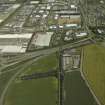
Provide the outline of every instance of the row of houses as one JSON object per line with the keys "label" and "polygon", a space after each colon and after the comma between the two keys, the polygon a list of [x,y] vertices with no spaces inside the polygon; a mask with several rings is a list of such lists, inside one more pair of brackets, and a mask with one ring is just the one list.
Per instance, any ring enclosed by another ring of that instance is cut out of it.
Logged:
{"label": "row of houses", "polygon": [[6,20],[14,11],[15,13],[15,10],[19,8],[21,5],[19,4],[0,4],[0,24]]}
{"label": "row of houses", "polygon": [[34,5],[24,5],[24,6],[20,8],[22,9],[19,9],[16,13],[10,20],[10,21],[7,22],[4,27],[8,27],[6,28],[10,29],[10,31],[15,32],[21,32],[22,29],[24,24],[25,24],[26,20],[31,13],[34,7]]}

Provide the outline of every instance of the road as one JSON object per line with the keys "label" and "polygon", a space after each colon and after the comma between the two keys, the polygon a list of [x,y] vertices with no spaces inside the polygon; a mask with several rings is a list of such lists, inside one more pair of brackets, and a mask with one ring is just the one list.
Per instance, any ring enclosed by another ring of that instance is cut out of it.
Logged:
{"label": "road", "polygon": [[26,68],[35,62],[42,57],[40,56],[41,57],[36,57],[36,59],[31,60],[25,63],[23,63],[16,67],[17,68],[14,68],[19,70],[15,73],[16,74],[12,76],[5,87],[0,97],[0,105],[4,105],[4,99],[7,91],[9,87],[18,75]]}
{"label": "road", "polygon": [[[44,55],[46,55],[57,52],[58,50],[59,52],[59,48],[62,47],[62,50],[70,48],[68,49],[72,49],[78,47],[87,45],[93,43],[91,39],[92,38],[85,38],[87,39],[83,39],[73,43],[71,43],[64,45],[52,48],[42,50],[31,52],[29,52],[25,54],[21,55],[16,59],[13,59],[9,61],[13,63],[13,65],[17,64],[21,62],[23,62],[27,60],[33,59],[37,56],[39,56],[43,54]],[[1,68],[0,67],[0,71],[1,71],[6,68],[10,66],[8,65],[12,66],[12,64],[7,65],[5,68],[5,66]]]}
{"label": "road", "polygon": [[[20,58],[19,59],[16,63],[17,64],[15,65],[20,64],[18,65],[20,68],[11,78],[8,82],[2,93],[1,97],[0,98],[0,105],[3,105],[4,99],[7,91],[10,85],[12,84],[13,80],[15,80],[16,77],[26,68],[34,62],[43,57],[49,54],[59,51],[59,47],[54,47],[56,48],[52,48],[38,51],[24,54],[24,56]],[[92,43],[90,39],[91,38],[88,38],[84,39],[80,41],[78,41],[72,44],[63,45],[62,47],[62,51],[63,50],[70,48],[69,49],[75,48],[86,45]],[[5,69],[3,68],[1,69],[0,70],[1,71],[3,69]],[[63,79],[61,77],[60,75],[60,79]]]}

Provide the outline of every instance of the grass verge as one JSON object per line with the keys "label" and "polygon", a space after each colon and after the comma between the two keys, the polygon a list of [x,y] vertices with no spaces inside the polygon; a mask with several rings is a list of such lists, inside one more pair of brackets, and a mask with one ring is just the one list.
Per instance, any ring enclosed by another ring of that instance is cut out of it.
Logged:
{"label": "grass verge", "polygon": [[91,86],[94,92],[100,101],[101,101],[102,105],[105,105],[105,47],[103,47],[99,45],[92,45],[84,47],[84,54],[83,69],[84,73],[89,82],[90,86]]}
{"label": "grass verge", "polygon": [[[58,80],[54,77],[49,77],[49,78],[30,80],[26,81],[22,81],[17,79],[13,82],[8,90],[7,94],[6,95],[4,105],[56,105],[58,96],[57,94],[58,90]],[[58,64],[58,60],[56,54],[54,53],[39,60],[35,63],[33,64],[22,72],[20,75],[27,74],[31,74],[37,72],[42,72],[51,70],[57,68]]]}

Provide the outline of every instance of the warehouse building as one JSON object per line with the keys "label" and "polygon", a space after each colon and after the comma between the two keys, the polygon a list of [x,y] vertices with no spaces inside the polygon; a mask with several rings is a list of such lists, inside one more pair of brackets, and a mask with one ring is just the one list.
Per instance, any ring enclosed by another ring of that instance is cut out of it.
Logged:
{"label": "warehouse building", "polygon": [[51,38],[53,34],[53,32],[39,32],[35,34],[33,39],[32,44],[34,44],[36,48],[47,47],[50,45]]}
{"label": "warehouse building", "polygon": [[25,53],[28,47],[28,45],[31,39],[33,34],[31,33],[23,33],[21,34],[0,34],[0,53]]}
{"label": "warehouse building", "polygon": [[58,20],[58,24],[60,25],[69,24],[69,26],[71,26],[75,24],[76,25],[81,25],[81,17],[78,13],[78,15],[60,15],[59,19]]}
{"label": "warehouse building", "polygon": [[78,51],[75,50],[77,49],[71,49],[73,50],[68,50],[64,51],[62,61],[64,71],[65,70],[71,70],[80,68],[80,52]]}

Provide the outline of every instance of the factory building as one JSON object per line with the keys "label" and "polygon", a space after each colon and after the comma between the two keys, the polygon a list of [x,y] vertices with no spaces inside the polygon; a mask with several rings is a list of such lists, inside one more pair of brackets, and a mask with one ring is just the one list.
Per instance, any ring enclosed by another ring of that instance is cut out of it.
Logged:
{"label": "factory building", "polygon": [[37,48],[45,47],[49,47],[52,35],[53,35],[53,32],[39,32],[35,34],[33,39],[32,44],[35,44],[33,45]]}
{"label": "factory building", "polygon": [[28,47],[28,45],[31,39],[33,34],[31,33],[22,33],[20,34],[0,34],[0,53],[25,53]]}
{"label": "factory building", "polygon": [[69,70],[78,69],[80,66],[80,52],[79,52],[74,49],[70,50],[68,50],[63,53],[63,60],[62,58],[63,68],[65,70]]}

